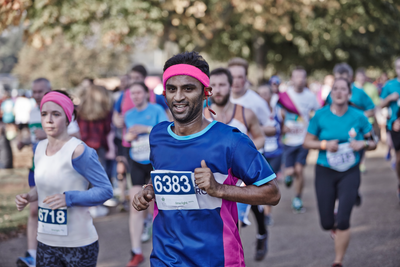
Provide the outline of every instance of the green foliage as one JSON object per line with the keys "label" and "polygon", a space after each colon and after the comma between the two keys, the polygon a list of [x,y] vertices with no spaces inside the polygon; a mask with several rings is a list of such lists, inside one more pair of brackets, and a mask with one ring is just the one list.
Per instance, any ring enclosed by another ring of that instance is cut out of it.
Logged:
{"label": "green foliage", "polygon": [[214,60],[226,60],[234,56],[240,56],[256,63],[259,68],[264,69],[267,64],[272,64],[277,70],[286,71],[293,65],[302,65],[309,71],[320,69],[331,70],[336,62],[346,61],[355,67],[372,65],[385,69],[390,68],[392,57],[400,53],[399,41],[400,35],[400,3],[396,0],[371,1],[365,0],[257,0],[250,1],[234,0],[153,0],[149,1],[135,0],[89,0],[85,1],[73,0],[56,1],[52,0],[37,0],[27,8],[27,35],[31,44],[35,47],[40,48],[60,34],[65,38],[79,45],[85,44],[90,38],[96,38],[104,47],[114,47],[122,44],[134,47],[133,37],[148,36],[157,36],[161,48],[168,40],[176,43],[181,51],[188,50],[206,51]]}

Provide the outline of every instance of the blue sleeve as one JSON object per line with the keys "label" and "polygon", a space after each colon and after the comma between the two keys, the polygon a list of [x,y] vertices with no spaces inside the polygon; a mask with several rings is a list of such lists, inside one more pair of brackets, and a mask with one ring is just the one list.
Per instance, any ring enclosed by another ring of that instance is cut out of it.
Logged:
{"label": "blue sleeve", "polygon": [[367,133],[371,132],[372,128],[372,126],[367,117],[363,114],[363,115],[360,120],[361,124],[361,130],[363,135],[367,134]]}
{"label": "blue sleeve", "polygon": [[317,112],[313,118],[311,118],[308,128],[307,132],[315,136],[319,137],[320,129],[318,121],[319,113]]}
{"label": "blue sleeve", "polygon": [[384,99],[389,95],[390,95],[390,91],[388,85],[387,87],[387,82],[382,89],[381,98]]}
{"label": "blue sleeve", "polygon": [[114,110],[118,112],[119,113],[121,113],[122,109],[121,110],[122,102],[125,91],[122,91],[121,95],[120,96],[116,102],[115,102],[114,106]]}
{"label": "blue sleeve", "polygon": [[363,95],[363,99],[362,103],[363,101],[364,110],[370,110],[375,108],[375,106],[371,98],[362,90],[363,91],[361,91]]}
{"label": "blue sleeve", "polygon": [[168,106],[165,101],[165,97],[162,95],[157,95],[156,93],[156,103],[163,107],[164,110],[167,110],[168,108]]}
{"label": "blue sleeve", "polygon": [[84,144],[85,149],[82,155],[72,160],[73,167],[77,172],[83,176],[92,184],[92,188],[84,191],[65,191],[67,207],[76,206],[95,206],[101,204],[112,197],[113,197],[113,189],[109,180],[106,173],[98,160],[98,156],[95,150],[91,148]]}
{"label": "blue sleeve", "polygon": [[247,186],[252,184],[258,186],[262,185],[276,178],[275,174],[272,170],[268,163],[260,152],[258,152],[253,143],[247,136],[243,135],[238,141],[235,150],[234,148],[231,164],[232,172],[234,176],[242,180]]}

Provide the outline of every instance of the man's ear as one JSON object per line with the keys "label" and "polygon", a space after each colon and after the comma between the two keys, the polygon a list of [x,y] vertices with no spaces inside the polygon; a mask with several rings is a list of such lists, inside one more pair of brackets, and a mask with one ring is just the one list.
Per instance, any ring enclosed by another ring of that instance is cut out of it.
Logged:
{"label": "man's ear", "polygon": [[212,96],[212,87],[204,87],[204,95],[206,98],[210,96]]}

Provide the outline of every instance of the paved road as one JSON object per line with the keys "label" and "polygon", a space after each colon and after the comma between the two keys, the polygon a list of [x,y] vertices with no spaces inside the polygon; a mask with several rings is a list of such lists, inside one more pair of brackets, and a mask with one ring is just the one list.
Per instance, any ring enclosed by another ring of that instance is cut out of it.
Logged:
{"label": "paved road", "polygon": [[[400,207],[396,195],[396,180],[394,172],[390,168],[390,164],[382,158],[384,148],[368,154],[367,165],[368,172],[363,176],[360,190],[363,198],[362,206],[353,210],[351,223],[352,229],[352,239],[343,266],[367,267],[371,266],[400,267]],[[322,231],[319,225],[313,182],[314,182],[314,165],[306,167],[306,185],[304,193],[304,202],[307,212],[303,214],[293,214],[290,209],[290,200],[294,192],[281,185],[282,199],[280,203],[273,211],[273,218],[276,224],[269,228],[269,255],[260,263],[253,260],[255,249],[255,231],[254,224],[249,227],[243,229],[241,233],[247,266],[295,267],[300,266],[308,266],[312,267],[331,266],[334,257],[333,244],[328,232]],[[123,267],[129,260],[130,245],[128,227],[128,217],[126,213],[115,213],[111,216],[95,219],[95,224],[100,236],[100,251],[98,267]],[[14,266],[15,259],[26,250],[26,237],[17,238],[0,243],[0,267]],[[145,267],[150,266],[148,258],[151,250],[151,243],[145,243],[144,250],[146,261],[141,265]],[[314,152],[309,158],[310,163],[315,160]]]}

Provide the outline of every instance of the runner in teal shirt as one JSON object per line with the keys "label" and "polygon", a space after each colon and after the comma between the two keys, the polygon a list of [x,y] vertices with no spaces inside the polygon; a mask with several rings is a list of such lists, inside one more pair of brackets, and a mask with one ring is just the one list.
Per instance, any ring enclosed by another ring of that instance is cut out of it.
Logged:
{"label": "runner in teal shirt", "polygon": [[[396,93],[400,96],[400,83],[399,78],[394,78],[396,79],[389,80],[384,86],[382,90],[381,97],[381,98],[387,100],[385,99],[391,95],[391,94]],[[389,97],[389,101],[388,105],[391,111],[390,118],[388,119],[387,126],[389,130],[392,130],[392,126],[393,122],[397,119],[397,115],[399,110],[399,106],[400,102],[397,96],[397,100],[391,100]]]}
{"label": "runner in teal shirt", "polygon": [[[372,130],[372,126],[368,121],[367,117],[359,110],[353,107],[349,106],[347,112],[340,117],[332,113],[330,106],[325,106],[325,107],[317,111],[311,120],[307,132],[317,137],[320,140],[338,140],[339,145],[349,142],[352,140],[364,140],[364,135],[368,133]],[[320,150],[318,155],[317,164],[330,168],[332,168],[328,162],[327,157],[327,150]],[[358,151],[354,151],[354,162],[348,167],[350,168],[358,164],[360,160],[360,154]]]}

